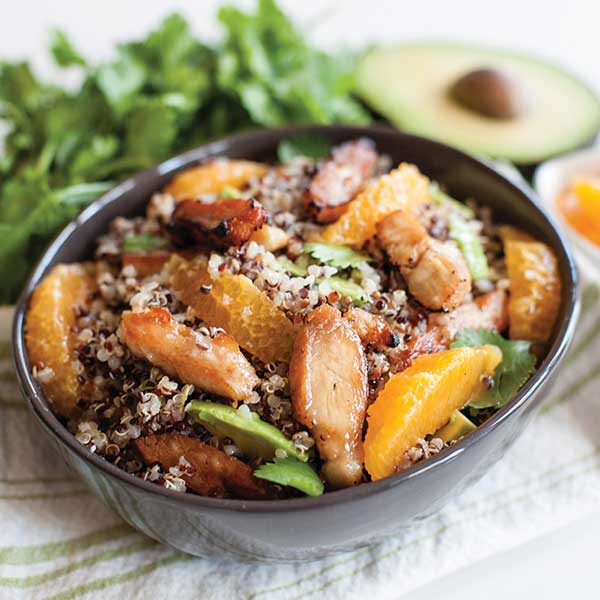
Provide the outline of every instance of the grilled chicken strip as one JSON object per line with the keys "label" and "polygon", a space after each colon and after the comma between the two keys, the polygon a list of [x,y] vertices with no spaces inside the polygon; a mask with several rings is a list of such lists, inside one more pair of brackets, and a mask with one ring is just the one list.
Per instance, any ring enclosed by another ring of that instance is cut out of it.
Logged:
{"label": "grilled chicken strip", "polygon": [[334,149],[331,160],[323,162],[303,198],[304,207],[318,223],[331,223],[346,211],[347,203],[362,189],[372,173],[377,159],[377,154],[372,141],[364,138],[359,140],[345,143]]}
{"label": "grilled chicken strip", "polygon": [[508,297],[505,290],[498,289],[492,292],[477,297],[474,301],[466,303],[449,313],[433,313],[429,315],[428,322],[429,328],[438,327],[442,334],[443,339],[450,343],[455,339],[461,329],[483,329],[495,332],[503,332],[508,326]]}
{"label": "grilled chicken strip", "polygon": [[266,214],[262,205],[253,199],[231,198],[225,198],[210,202],[204,202],[194,199],[181,200],[176,206],[168,227],[174,242],[180,246],[212,244],[221,247],[238,246],[248,240],[253,233],[261,228],[266,218]]}
{"label": "grilled chicken strip", "polygon": [[394,351],[388,355],[394,373],[401,371],[409,366],[415,358],[422,354],[434,353],[447,349],[457,336],[461,329],[483,329],[499,333],[505,330],[508,326],[508,298],[505,290],[496,290],[480,296],[473,301],[464,304],[450,313],[431,313],[428,318],[427,329],[421,335],[415,336],[405,348]]}
{"label": "grilled chicken strip", "polygon": [[181,477],[189,488],[199,495],[222,498],[229,494],[250,499],[264,498],[267,494],[265,483],[253,476],[252,470],[248,465],[201,441],[184,435],[171,433],[154,435],[136,439],[133,443],[146,464],[160,463],[165,471],[178,465],[183,472]]}
{"label": "grilled chicken strip", "polygon": [[346,312],[344,316],[352,326],[359,336],[363,345],[366,346],[379,348],[388,347],[395,347],[399,344],[400,340],[398,336],[383,318],[359,308],[351,308]]}
{"label": "grilled chicken strip", "polygon": [[160,368],[170,375],[186,383],[191,383],[200,389],[239,401],[248,398],[259,381],[254,369],[240,350],[234,339],[222,330],[213,337],[204,335],[176,321],[165,308],[151,308],[140,312],[125,312],[122,317],[121,328],[123,341],[133,354]]}
{"label": "grilled chicken strip", "polygon": [[461,305],[470,291],[472,282],[470,273],[462,253],[452,241],[443,242],[431,237],[421,223],[411,214],[405,211],[396,211],[379,223],[377,232],[379,241],[388,254],[391,262],[399,266],[411,293],[421,304],[433,310],[451,310]]}
{"label": "grilled chicken strip", "polygon": [[367,366],[360,338],[348,321],[334,307],[324,304],[315,309],[307,318],[307,322],[296,337],[289,370],[289,377],[293,408],[296,419],[312,431],[320,456],[325,462],[321,473],[332,488],[343,488],[359,483],[361,479],[363,461],[362,432],[367,402]]}

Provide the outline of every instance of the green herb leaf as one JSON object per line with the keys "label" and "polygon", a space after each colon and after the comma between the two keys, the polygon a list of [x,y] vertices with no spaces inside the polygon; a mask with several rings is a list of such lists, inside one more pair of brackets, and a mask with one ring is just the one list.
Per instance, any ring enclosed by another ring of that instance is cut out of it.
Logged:
{"label": "green herb leaf", "polygon": [[356,305],[361,305],[366,303],[370,298],[363,288],[356,283],[348,279],[336,276],[332,276],[323,281],[329,284],[332,289],[340,293],[342,297],[350,297]]}
{"label": "green herb leaf", "polygon": [[290,261],[290,260],[283,256],[278,256],[275,262],[278,263],[273,265],[273,268],[283,270],[290,273],[294,276],[303,277],[307,275],[307,267],[299,263]]}
{"label": "green herb leaf", "polygon": [[357,252],[348,246],[325,243],[308,243],[304,245],[303,250],[321,263],[342,269],[351,267],[355,267],[362,263],[371,262],[371,256]]}
{"label": "green herb leaf", "polygon": [[484,252],[483,247],[476,232],[470,227],[469,222],[457,214],[450,217],[449,224],[449,232],[450,238],[456,242],[464,257],[470,272],[473,279],[483,279],[489,277],[489,268],[486,256]]}
{"label": "green herb leaf", "polygon": [[293,457],[288,457],[284,458],[275,458],[274,462],[261,465],[253,474],[257,477],[263,479],[282,485],[293,487],[310,496],[319,496],[323,494],[324,490],[324,485],[315,471],[306,463],[300,461]]}
{"label": "green herb leaf", "polygon": [[287,163],[298,157],[305,157],[317,160],[325,157],[329,155],[331,151],[331,145],[328,140],[320,136],[309,136],[300,134],[279,142],[277,152],[278,158],[281,163]]}
{"label": "green herb leaf", "polygon": [[535,370],[535,357],[530,351],[530,343],[525,341],[508,341],[499,334],[484,330],[465,329],[461,332],[451,347],[455,348],[469,346],[494,345],[500,348],[503,354],[503,359],[496,369],[494,376],[494,385],[492,389],[484,391],[478,399],[469,404],[469,408],[475,409],[498,408],[502,406],[512,399],[518,391],[527,381]]}
{"label": "green herb leaf", "polygon": [[127,119],[125,145],[127,154],[131,156],[147,158],[148,166],[158,161],[166,155],[173,144],[177,135],[176,117],[172,108],[166,105],[159,99],[141,99],[127,114]]}
{"label": "green herb leaf", "polygon": [[96,76],[96,83],[105,96],[107,100],[118,115],[123,114],[128,107],[129,103],[141,90],[147,79],[147,71],[143,64],[131,53],[122,48],[118,60],[113,63],[101,65],[98,69]]}
{"label": "green herb leaf", "polygon": [[258,126],[300,123],[369,123],[370,117],[352,96],[355,58],[352,54],[329,55],[307,44],[304,33],[298,30],[272,0],[259,0],[256,10],[247,13],[227,5],[218,13],[226,37],[209,46],[198,39],[182,15],[169,16],[144,38],[117,45],[115,61],[93,65],[80,54],[63,31],[54,31],[50,51],[59,67],[79,67],[85,77],[79,89],[71,91],[40,81],[25,62],[0,62],[0,119],[3,123],[3,142],[0,156],[0,271],[3,281],[0,297],[5,303],[14,300],[26,276],[51,237],[106,186],[184,150],[234,131]]}
{"label": "green herb leaf", "polygon": [[124,252],[133,253],[138,253],[149,252],[167,247],[169,242],[166,239],[156,236],[148,234],[140,234],[136,235],[132,235],[125,238],[123,242],[122,249]]}
{"label": "green herb leaf", "polygon": [[51,42],[51,52],[56,63],[61,67],[80,66],[86,66],[86,62],[82,56],[76,51],[65,33],[59,30],[55,30],[52,35]]}

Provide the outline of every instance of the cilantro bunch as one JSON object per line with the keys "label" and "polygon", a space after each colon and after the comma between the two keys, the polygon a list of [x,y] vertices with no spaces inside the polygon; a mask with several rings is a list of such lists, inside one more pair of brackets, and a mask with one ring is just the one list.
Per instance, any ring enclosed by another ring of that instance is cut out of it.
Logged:
{"label": "cilantro bunch", "polygon": [[273,0],[258,0],[256,13],[246,13],[227,5],[217,14],[225,33],[223,41],[210,46],[197,39],[182,16],[172,14],[144,39],[118,45],[114,62],[95,65],[80,54],[63,32],[55,32],[50,49],[57,65],[82,72],[83,85],[74,93],[38,80],[27,63],[0,62],[0,132],[5,132],[0,158],[0,303],[13,302],[36,259],[52,236],[93,199],[133,172],[155,164],[176,153],[222,135],[245,128],[303,123],[367,123],[370,117],[351,95],[354,59],[349,55],[332,56],[310,46]]}

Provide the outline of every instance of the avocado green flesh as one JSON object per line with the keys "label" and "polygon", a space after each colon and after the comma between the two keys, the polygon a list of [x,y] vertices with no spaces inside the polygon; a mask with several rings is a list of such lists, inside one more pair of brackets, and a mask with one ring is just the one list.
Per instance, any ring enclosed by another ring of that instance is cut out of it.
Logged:
{"label": "avocado green flesh", "polygon": [[251,413],[248,418],[232,407],[211,402],[198,401],[194,400],[187,405],[186,410],[194,420],[202,425],[211,433],[220,438],[230,438],[244,454],[269,460],[274,459],[276,449],[284,450],[289,456],[294,456],[302,461],[307,461],[307,456],[296,449],[292,441],[287,438],[275,427],[261,420],[257,413]]}
{"label": "avocado green flesh", "polygon": [[458,410],[454,410],[448,423],[434,434],[434,437],[440,438],[446,443],[457,440],[478,428],[472,422]]}
{"label": "avocado green flesh", "polygon": [[[521,164],[531,164],[584,145],[592,139],[600,127],[600,102],[593,92],[570,74],[540,60],[508,52],[444,43],[424,43],[376,48],[363,57],[356,71],[357,92],[368,105],[403,130],[452,145],[471,153],[509,160]],[[461,75],[479,68],[493,68],[513,74],[529,91],[530,101],[528,109],[516,119],[493,119],[464,108],[448,97],[447,90]]]}
{"label": "avocado green flesh", "polygon": [[274,462],[261,465],[254,473],[256,477],[270,481],[278,484],[292,487],[301,491],[310,496],[318,496],[323,494],[324,486],[318,475],[308,464],[299,461],[293,457],[288,457],[284,459],[275,458]]}

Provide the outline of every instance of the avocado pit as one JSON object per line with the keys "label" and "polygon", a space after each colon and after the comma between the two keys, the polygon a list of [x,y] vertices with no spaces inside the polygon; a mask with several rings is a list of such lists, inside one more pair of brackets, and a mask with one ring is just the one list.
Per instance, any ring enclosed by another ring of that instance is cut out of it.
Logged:
{"label": "avocado pit", "polygon": [[459,105],[486,117],[505,120],[518,118],[528,111],[529,103],[529,96],[522,82],[513,75],[502,70],[491,68],[479,68],[466,73],[457,79],[450,87],[448,91],[449,97]]}

